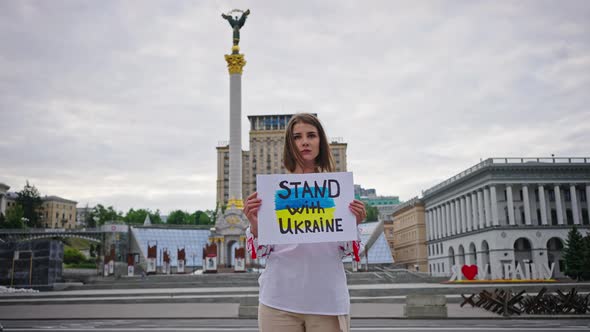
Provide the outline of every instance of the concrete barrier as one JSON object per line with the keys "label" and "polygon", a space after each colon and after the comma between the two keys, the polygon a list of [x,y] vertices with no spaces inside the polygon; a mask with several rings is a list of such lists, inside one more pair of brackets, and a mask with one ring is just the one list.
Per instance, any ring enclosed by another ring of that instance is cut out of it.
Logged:
{"label": "concrete barrier", "polygon": [[406,298],[406,304],[404,307],[404,316],[408,318],[447,318],[448,316],[446,295],[424,294],[418,295],[408,295]]}

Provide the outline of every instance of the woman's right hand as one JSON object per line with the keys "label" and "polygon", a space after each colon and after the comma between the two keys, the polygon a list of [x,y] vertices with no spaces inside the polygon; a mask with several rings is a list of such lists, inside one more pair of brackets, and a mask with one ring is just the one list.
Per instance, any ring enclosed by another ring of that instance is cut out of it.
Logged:
{"label": "woman's right hand", "polygon": [[248,196],[244,205],[243,211],[250,223],[250,231],[254,237],[257,237],[258,217],[258,211],[260,207],[261,203],[261,199],[257,198],[257,191]]}

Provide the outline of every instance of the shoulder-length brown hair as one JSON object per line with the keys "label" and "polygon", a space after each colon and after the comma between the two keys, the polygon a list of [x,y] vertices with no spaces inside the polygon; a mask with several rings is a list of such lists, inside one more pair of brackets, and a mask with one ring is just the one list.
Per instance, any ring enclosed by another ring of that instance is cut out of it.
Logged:
{"label": "shoulder-length brown hair", "polygon": [[319,120],[315,115],[307,113],[298,113],[293,116],[288,123],[285,134],[283,161],[285,168],[290,172],[294,172],[298,164],[303,165],[303,159],[296,146],[293,134],[293,129],[296,124],[301,123],[312,125],[317,129],[320,141],[320,146],[319,153],[315,160],[319,172],[333,172],[335,169],[335,164],[331,152],[328,140],[324,130]]}

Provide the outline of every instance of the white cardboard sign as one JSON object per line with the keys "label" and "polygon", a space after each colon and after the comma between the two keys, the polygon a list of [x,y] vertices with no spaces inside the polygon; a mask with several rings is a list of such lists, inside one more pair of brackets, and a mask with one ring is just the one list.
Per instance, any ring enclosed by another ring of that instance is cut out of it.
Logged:
{"label": "white cardboard sign", "polygon": [[356,218],[350,210],[348,205],[354,200],[354,190],[352,172],[340,172],[338,173],[281,174],[263,175],[257,175],[257,188],[258,196],[262,201],[258,216],[258,244],[267,244],[311,243],[344,241],[357,240]]}

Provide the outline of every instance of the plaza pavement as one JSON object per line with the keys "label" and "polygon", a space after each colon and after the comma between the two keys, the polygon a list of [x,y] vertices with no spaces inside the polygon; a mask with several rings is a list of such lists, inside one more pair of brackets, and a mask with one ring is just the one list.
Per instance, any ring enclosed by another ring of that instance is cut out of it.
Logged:
{"label": "plaza pavement", "polygon": [[[258,300],[258,287],[199,287],[193,288],[98,289],[70,290],[34,293],[0,294],[0,320],[34,319],[111,319],[222,318],[231,319],[255,317]],[[454,319],[504,318],[480,308],[460,307],[461,293],[468,294],[478,292],[480,288],[493,289],[508,286],[504,284],[470,285],[456,285],[425,283],[406,283],[404,284],[373,284],[349,285],[351,296],[351,318],[375,319],[380,318],[389,319],[404,319],[403,310],[406,295],[415,293],[428,294],[446,294],[448,317]],[[576,287],[588,290],[589,284],[571,283],[556,284],[563,290]],[[581,317],[576,315],[550,316],[546,317],[521,315],[510,318],[563,318],[568,319]],[[540,289],[548,284],[526,284],[531,289]],[[447,292],[450,288],[455,292]]]}

